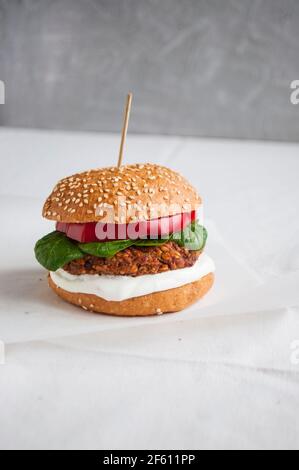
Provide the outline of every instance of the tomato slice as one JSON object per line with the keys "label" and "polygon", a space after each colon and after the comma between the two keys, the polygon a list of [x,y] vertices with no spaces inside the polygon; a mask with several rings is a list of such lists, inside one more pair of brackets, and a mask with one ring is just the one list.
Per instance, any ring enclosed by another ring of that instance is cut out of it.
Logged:
{"label": "tomato slice", "polygon": [[70,238],[82,243],[109,241],[125,239],[134,239],[150,238],[154,239],[177,232],[181,231],[189,224],[196,219],[196,210],[189,213],[179,214],[172,216],[155,219],[148,221],[143,221],[126,224],[113,224],[96,222],[86,223],[71,223],[57,222],[56,226],[56,230],[64,233]]}

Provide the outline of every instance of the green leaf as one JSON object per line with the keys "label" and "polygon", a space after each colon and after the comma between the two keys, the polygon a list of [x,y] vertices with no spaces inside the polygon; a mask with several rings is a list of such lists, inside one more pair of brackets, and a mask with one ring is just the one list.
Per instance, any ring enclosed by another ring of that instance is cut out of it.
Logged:
{"label": "green leaf", "polygon": [[42,266],[51,271],[56,271],[56,270],[72,260],[81,258],[85,255],[78,247],[76,243],[74,243],[64,234],[58,231],[54,231],[44,237],[37,242],[34,249],[36,258],[37,260]]}
{"label": "green leaf", "polygon": [[159,246],[164,244],[169,241],[170,238],[169,237],[165,239],[146,239],[136,240],[134,244],[134,245],[139,246],[145,247],[152,246]]}
{"label": "green leaf", "polygon": [[104,242],[82,243],[78,244],[79,248],[85,253],[98,257],[111,258],[117,253],[124,250],[130,246],[134,245],[136,243],[132,240],[116,240],[118,241]]}
{"label": "green leaf", "polygon": [[208,235],[207,230],[202,226],[197,223],[199,222],[193,222],[188,226],[181,232],[176,233],[172,235],[171,239],[175,242],[180,246],[185,248],[191,251],[199,251],[203,250],[206,244],[207,239]]}

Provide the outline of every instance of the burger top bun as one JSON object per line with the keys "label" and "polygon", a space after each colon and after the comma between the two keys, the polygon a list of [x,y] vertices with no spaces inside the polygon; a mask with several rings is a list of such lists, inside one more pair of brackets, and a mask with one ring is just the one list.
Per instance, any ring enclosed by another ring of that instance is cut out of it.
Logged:
{"label": "burger top bun", "polygon": [[195,189],[179,174],[165,167],[149,163],[123,166],[119,168],[113,167],[96,169],[70,176],[60,180],[46,201],[43,208],[43,216],[47,219],[69,223],[83,223],[101,221],[107,221],[107,208],[113,208],[113,219],[108,221],[116,223],[127,223],[189,212],[198,208],[201,204],[201,200]]}

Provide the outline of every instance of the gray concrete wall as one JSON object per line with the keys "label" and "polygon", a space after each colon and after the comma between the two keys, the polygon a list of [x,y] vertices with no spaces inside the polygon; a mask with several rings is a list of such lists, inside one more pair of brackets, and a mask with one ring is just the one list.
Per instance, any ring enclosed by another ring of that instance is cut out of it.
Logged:
{"label": "gray concrete wall", "polygon": [[6,104],[0,106],[0,125],[62,129],[114,131],[120,129],[125,95],[130,89],[135,93],[130,129],[136,132],[299,141],[299,106],[290,104],[290,82],[299,78],[299,0],[25,0],[0,0],[0,78],[6,83]]}

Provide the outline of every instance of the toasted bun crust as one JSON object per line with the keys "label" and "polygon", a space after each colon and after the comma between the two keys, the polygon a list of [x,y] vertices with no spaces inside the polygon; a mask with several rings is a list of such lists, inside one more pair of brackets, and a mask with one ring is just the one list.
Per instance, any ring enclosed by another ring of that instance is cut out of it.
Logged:
{"label": "toasted bun crust", "polygon": [[211,273],[197,281],[190,283],[178,288],[159,292],[122,301],[108,301],[95,295],[76,293],[71,293],[60,288],[55,284],[49,275],[49,286],[63,299],[86,310],[93,312],[121,316],[144,316],[155,315],[165,313],[177,312],[186,308],[204,296],[210,289],[214,282],[214,274]]}
{"label": "toasted bun crust", "polygon": [[[43,216],[48,219],[57,221],[73,223],[81,223],[101,221],[108,222],[104,218],[107,214],[107,206],[114,207],[113,223],[127,223],[142,220],[148,220],[165,216],[189,212],[198,208],[201,204],[201,200],[195,189],[179,174],[165,167],[152,164],[137,164],[124,166],[119,169],[115,167],[96,169],[64,178],[58,183],[46,201],[43,208]],[[159,213],[156,213],[153,206],[159,205]],[[175,204],[176,208],[169,206]]]}

